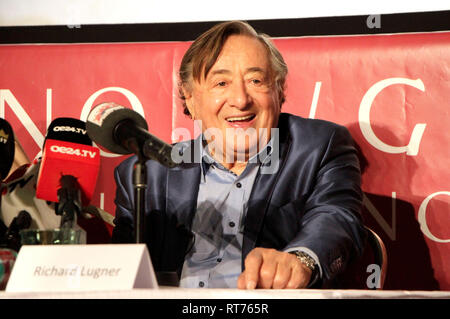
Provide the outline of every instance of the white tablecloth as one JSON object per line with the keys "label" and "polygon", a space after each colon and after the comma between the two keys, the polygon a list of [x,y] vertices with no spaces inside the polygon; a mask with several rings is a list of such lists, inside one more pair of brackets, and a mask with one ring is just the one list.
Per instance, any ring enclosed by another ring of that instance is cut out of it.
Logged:
{"label": "white tablecloth", "polygon": [[0,299],[38,299],[42,298],[49,299],[155,299],[350,299],[354,298],[373,299],[402,299],[419,298],[450,299],[450,291],[412,291],[390,290],[313,290],[309,289],[287,290],[269,290],[261,289],[253,290],[223,289],[203,289],[199,288],[193,289],[166,287],[161,287],[158,289],[139,289],[116,291],[84,291],[62,292],[0,292]]}

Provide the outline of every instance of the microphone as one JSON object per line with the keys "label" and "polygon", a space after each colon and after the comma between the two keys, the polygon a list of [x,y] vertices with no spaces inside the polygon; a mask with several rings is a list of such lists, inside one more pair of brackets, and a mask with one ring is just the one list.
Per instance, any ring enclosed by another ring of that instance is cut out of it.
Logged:
{"label": "microphone", "polygon": [[95,106],[90,112],[86,124],[87,133],[93,141],[111,152],[121,154],[129,154],[134,153],[144,159],[152,159],[167,167],[171,168],[177,165],[172,159],[171,154],[172,150],[172,146],[159,139],[147,131],[148,127],[146,121],[141,115],[134,111],[112,102],[107,102]]}
{"label": "microphone", "polygon": [[[92,146],[92,141],[87,134],[86,129],[86,123],[80,120],[72,118],[58,118],[53,120],[48,129],[44,144],[41,163],[37,181],[36,193],[36,197],[45,200],[58,203],[56,214],[63,214],[62,223],[64,218],[63,212],[72,215],[76,213],[79,207],[88,205],[94,192],[100,165],[100,152],[98,148]],[[73,193],[81,192],[79,195]]]}
{"label": "microphone", "polygon": [[0,117],[0,152],[1,156],[0,161],[0,181],[4,180],[8,175],[13,163],[15,154],[15,145],[14,134],[11,125],[4,119]]}

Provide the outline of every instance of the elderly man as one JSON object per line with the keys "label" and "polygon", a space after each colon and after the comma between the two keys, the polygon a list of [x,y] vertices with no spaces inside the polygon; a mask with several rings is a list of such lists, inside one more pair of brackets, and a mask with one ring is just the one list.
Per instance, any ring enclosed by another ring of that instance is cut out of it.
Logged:
{"label": "elderly man", "polygon": [[[267,36],[259,34],[245,22],[233,21],[217,25],[200,36],[185,53],[180,68],[180,90],[186,114],[201,125],[202,134],[195,140],[176,145],[182,160],[179,167],[168,169],[153,161],[147,161],[148,183],[146,217],[147,241],[155,270],[178,272],[181,287],[201,287],[276,288],[332,287],[337,277],[355,257],[362,253],[366,235],[360,218],[361,198],[359,163],[350,135],[344,127],[326,121],[306,119],[281,112],[281,107],[285,99],[285,83],[287,68],[282,56]],[[137,158],[131,157],[122,163],[115,171],[117,186],[115,228],[113,234],[113,242],[132,242],[134,200],[132,180],[132,167]]]}

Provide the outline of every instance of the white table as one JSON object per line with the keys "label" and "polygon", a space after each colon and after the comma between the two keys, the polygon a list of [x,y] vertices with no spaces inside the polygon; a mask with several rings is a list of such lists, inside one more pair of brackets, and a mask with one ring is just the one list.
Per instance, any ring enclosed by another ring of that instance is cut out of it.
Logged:
{"label": "white table", "polygon": [[450,299],[450,291],[416,291],[394,290],[316,290],[308,289],[286,290],[272,290],[258,289],[249,291],[236,289],[206,289],[198,288],[192,289],[169,287],[161,287],[158,289],[139,289],[116,291],[85,291],[63,292],[16,292],[12,293],[4,291],[0,292],[0,299],[98,299],[404,299],[419,298],[424,299],[428,298],[433,299]]}

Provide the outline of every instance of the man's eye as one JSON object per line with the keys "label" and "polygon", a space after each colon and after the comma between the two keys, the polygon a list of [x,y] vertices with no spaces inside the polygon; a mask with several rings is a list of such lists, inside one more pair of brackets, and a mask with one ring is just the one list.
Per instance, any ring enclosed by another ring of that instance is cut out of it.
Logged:
{"label": "man's eye", "polygon": [[251,80],[252,84],[257,85],[261,85],[262,83],[263,82],[259,79],[253,79]]}
{"label": "man's eye", "polygon": [[221,81],[216,84],[216,85],[220,87],[222,87],[226,86],[227,83],[225,81]]}

